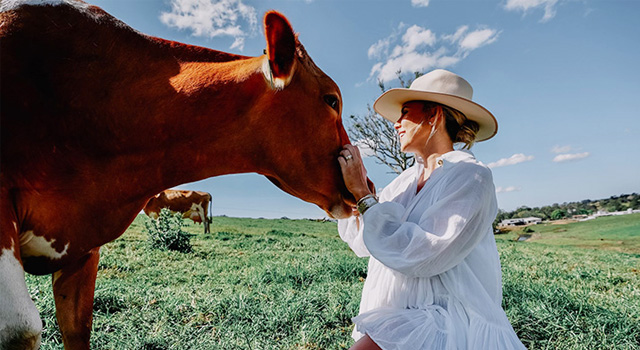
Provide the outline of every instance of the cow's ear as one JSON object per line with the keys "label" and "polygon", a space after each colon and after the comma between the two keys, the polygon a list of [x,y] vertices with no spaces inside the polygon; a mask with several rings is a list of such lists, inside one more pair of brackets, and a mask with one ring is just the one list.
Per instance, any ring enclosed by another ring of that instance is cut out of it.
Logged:
{"label": "cow's ear", "polygon": [[267,47],[266,51],[271,69],[272,79],[278,80],[280,87],[284,87],[290,80],[292,75],[295,61],[296,43],[296,38],[291,26],[287,19],[281,14],[275,11],[270,11],[265,14],[264,20],[265,34],[267,43]]}

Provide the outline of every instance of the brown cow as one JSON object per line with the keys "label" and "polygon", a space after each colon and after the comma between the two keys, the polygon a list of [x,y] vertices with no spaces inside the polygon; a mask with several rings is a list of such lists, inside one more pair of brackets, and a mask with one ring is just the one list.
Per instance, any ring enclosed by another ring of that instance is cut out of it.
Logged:
{"label": "brown cow", "polygon": [[203,223],[205,234],[210,232],[210,225],[207,208],[211,205],[211,196],[208,192],[181,190],[173,190],[169,189],[162,192],[149,199],[143,210],[145,214],[154,219],[158,218],[161,209],[166,208],[174,212],[182,213],[183,218],[188,218],[197,223]]}
{"label": "brown cow", "polygon": [[266,54],[258,57],[240,56],[142,35],[97,7],[74,0],[50,0],[27,6],[18,1],[0,1],[0,126],[0,349],[27,349],[39,347],[42,324],[24,282],[24,272],[53,275],[52,283],[58,321],[66,349],[89,349],[93,299],[100,246],[119,237],[142,209],[149,198],[167,188],[223,174],[256,172],[265,175],[284,191],[321,207],[331,216],[339,218],[350,215],[354,200],[345,187],[336,158],[342,146],[349,142],[341,120],[341,94],[336,84],[313,63],[283,15],[272,11],[265,15]]}

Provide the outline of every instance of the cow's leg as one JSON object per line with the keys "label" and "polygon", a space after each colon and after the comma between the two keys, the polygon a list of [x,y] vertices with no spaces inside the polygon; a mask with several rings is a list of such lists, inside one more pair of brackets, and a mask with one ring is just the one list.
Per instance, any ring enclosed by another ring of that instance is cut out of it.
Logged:
{"label": "cow's leg", "polygon": [[22,266],[11,249],[3,249],[0,253],[0,349],[37,349],[40,344],[42,327],[42,323],[37,310],[29,295],[25,281],[25,275]]}
{"label": "cow's leg", "polygon": [[64,345],[66,350],[88,349],[92,322],[92,314],[94,293],[99,257],[99,248],[95,248],[75,263],[69,265],[53,274],[53,288],[56,307],[56,315],[63,338]]}
{"label": "cow's leg", "polygon": [[20,260],[18,230],[19,232],[18,221],[8,199],[3,190],[3,194],[0,198],[0,320],[0,349],[36,349],[40,346],[42,323],[39,314],[30,296],[26,285],[24,269]]}
{"label": "cow's leg", "polygon": [[205,228],[205,234],[209,234],[210,232],[210,222],[209,217],[205,214],[204,224]]}
{"label": "cow's leg", "polygon": [[202,202],[201,202],[197,204],[192,204],[192,210],[196,211],[200,221],[203,224],[204,228],[204,233],[207,234],[209,233],[208,218],[206,207],[206,203]]}
{"label": "cow's leg", "polygon": [[212,215],[212,201],[211,196],[209,193],[206,200],[204,204],[204,211],[206,222],[206,233],[210,233],[210,229],[211,221],[212,221],[209,217],[209,215]]}

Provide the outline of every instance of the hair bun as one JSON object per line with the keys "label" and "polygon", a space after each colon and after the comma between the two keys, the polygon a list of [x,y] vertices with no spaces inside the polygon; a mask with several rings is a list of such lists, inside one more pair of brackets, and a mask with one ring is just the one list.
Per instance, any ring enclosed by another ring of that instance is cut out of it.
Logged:
{"label": "hair bun", "polygon": [[468,149],[472,146],[475,141],[479,128],[479,124],[476,122],[465,118],[464,122],[460,125],[460,129],[457,133],[455,140],[456,143],[464,143],[465,147],[464,148]]}

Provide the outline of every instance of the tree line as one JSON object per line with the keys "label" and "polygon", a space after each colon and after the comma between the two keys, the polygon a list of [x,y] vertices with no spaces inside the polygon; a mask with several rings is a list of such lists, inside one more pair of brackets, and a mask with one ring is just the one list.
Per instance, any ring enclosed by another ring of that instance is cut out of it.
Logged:
{"label": "tree line", "polygon": [[588,199],[577,202],[567,202],[560,204],[556,203],[546,206],[533,208],[526,206],[522,206],[512,211],[499,210],[495,222],[498,223],[506,219],[533,217],[537,217],[546,220],[556,220],[566,218],[570,218],[575,215],[591,215],[600,211],[613,212],[620,211],[624,211],[628,209],[640,209],[639,200],[640,196],[636,193],[624,194],[603,199],[593,200]]}

